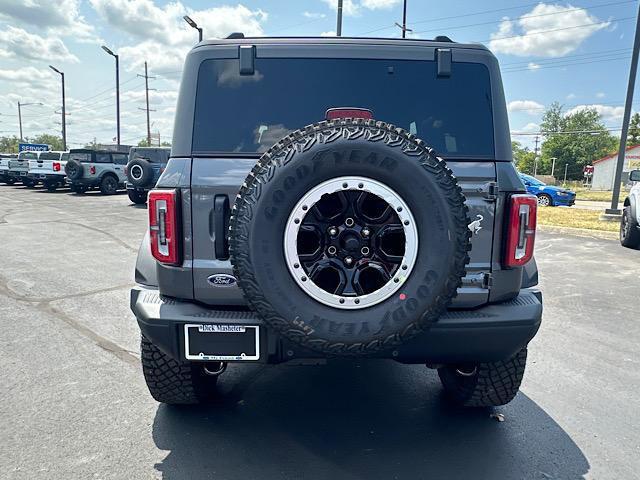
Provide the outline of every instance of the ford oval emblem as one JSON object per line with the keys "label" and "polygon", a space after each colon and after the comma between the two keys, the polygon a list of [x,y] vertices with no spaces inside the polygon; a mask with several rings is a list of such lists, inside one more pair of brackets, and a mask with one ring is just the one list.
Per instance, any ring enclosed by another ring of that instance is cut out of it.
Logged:
{"label": "ford oval emblem", "polygon": [[212,285],[216,287],[230,287],[236,285],[237,281],[235,277],[231,275],[227,274],[215,274],[208,277],[208,282]]}

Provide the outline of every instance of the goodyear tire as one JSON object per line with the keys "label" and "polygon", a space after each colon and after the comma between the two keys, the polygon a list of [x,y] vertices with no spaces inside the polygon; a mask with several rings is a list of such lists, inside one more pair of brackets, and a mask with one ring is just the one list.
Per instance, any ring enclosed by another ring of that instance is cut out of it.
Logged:
{"label": "goodyear tire", "polygon": [[127,167],[127,176],[130,183],[137,187],[143,187],[149,185],[153,177],[154,173],[151,165],[146,159],[137,158],[130,161]]}
{"label": "goodyear tire", "polygon": [[67,176],[70,180],[76,180],[81,178],[83,174],[83,164],[79,161],[74,159],[70,159],[65,166],[65,172]]}
{"label": "goodyear tire", "polygon": [[461,283],[470,248],[467,210],[461,190],[451,171],[425,142],[392,125],[372,120],[340,119],[320,122],[297,131],[280,140],[263,155],[247,178],[234,203],[230,225],[230,253],[235,275],[250,305],[271,327],[301,346],[333,356],[367,356],[402,344],[430,327],[446,309]]}
{"label": "goodyear tire", "polygon": [[205,375],[202,364],[197,364],[185,362],[179,362],[166,355],[145,337],[141,335],[141,360],[144,377],[150,393],[156,401],[171,405],[207,403],[213,400],[216,394],[216,385],[218,377]]}
{"label": "goodyear tire", "polygon": [[460,368],[449,366],[439,368],[438,373],[446,394],[452,402],[464,407],[488,407],[504,405],[510,402],[518,392],[524,375],[527,355],[527,350],[525,347],[512,358],[507,360],[489,363],[482,363],[471,368],[467,366]]}

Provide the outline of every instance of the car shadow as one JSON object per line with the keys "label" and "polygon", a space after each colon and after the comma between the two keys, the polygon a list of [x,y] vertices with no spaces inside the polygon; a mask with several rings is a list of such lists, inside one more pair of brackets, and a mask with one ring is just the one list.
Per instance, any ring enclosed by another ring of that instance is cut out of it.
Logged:
{"label": "car shadow", "polygon": [[[159,406],[153,425],[153,438],[158,448],[169,451],[166,458],[155,466],[165,480],[201,478],[238,479],[300,478],[319,479],[441,479],[582,479],[589,470],[589,462],[567,433],[531,399],[521,392],[509,406],[494,409],[464,409],[452,406],[444,399],[436,374],[422,366],[406,366],[387,361],[366,361],[361,363],[338,362],[316,367],[286,366],[232,366],[220,381],[220,400],[212,406],[184,407]],[[502,423],[490,415],[501,412],[505,419]]]}

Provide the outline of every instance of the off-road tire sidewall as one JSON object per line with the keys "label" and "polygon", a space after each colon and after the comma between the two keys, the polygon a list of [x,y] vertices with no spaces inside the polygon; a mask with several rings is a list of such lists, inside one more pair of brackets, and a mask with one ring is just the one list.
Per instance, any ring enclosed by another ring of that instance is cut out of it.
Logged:
{"label": "off-road tire sidewall", "polygon": [[[137,187],[142,187],[148,185],[151,181],[153,177],[153,169],[150,163],[143,159],[135,159],[128,163],[127,175],[129,182],[133,185]],[[141,168],[142,173],[140,177],[136,178],[131,175],[131,171],[134,166]]]}
{"label": "off-road tire sidewall", "polygon": [[[273,147],[254,169],[252,179],[241,192],[231,223],[231,254],[235,274],[249,302],[269,324],[290,339],[304,346],[330,354],[351,355],[365,355],[399,345],[424,330],[443,313],[460,284],[468,258],[469,238],[467,211],[460,189],[446,166],[412,137],[380,122],[382,138],[373,141],[364,135],[348,138],[347,127],[363,130],[363,121],[355,125],[344,121],[335,139],[317,141],[307,149],[284,157],[278,155],[287,149],[283,142]],[[419,243],[415,265],[407,280],[394,295],[374,306],[352,310],[337,309],[317,302],[299,287],[289,271],[284,257],[283,240],[286,221],[300,198],[315,186],[327,180],[345,176],[360,176],[381,182],[393,190],[406,202],[416,221]],[[322,122],[326,129],[341,122]],[[308,131],[305,138],[323,138]],[[405,148],[415,149],[409,153],[402,153]]]}
{"label": "off-road tire sidewall", "polygon": [[74,159],[68,161],[65,167],[65,172],[68,178],[72,180],[76,180],[82,177],[83,167],[82,163]]}

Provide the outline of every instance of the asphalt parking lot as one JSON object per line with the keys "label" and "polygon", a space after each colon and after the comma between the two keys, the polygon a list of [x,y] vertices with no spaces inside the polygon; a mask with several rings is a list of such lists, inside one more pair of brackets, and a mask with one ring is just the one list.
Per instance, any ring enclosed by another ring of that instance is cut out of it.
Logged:
{"label": "asphalt parking lot", "polygon": [[465,411],[446,405],[435,373],[420,366],[404,366],[390,362],[332,363],[319,367],[278,366],[274,367],[232,366],[221,378],[222,399],[214,407],[172,408],[156,404],[147,392],[138,363],[138,329],[127,305],[137,247],[146,227],[146,209],[132,205],[124,193],[107,198],[93,192],[80,197],[63,190],[56,193],[0,185],[0,319],[2,331],[0,338],[0,423],[0,477],[12,479],[86,478],[243,479],[416,479],[429,478],[470,479],[640,479],[640,431],[637,416],[640,411],[640,301],[640,251],[625,250],[615,241],[540,232],[536,249],[546,301],[542,330],[530,346],[527,371],[520,395],[510,404],[497,410],[506,421],[499,422],[490,417],[491,410]]}

